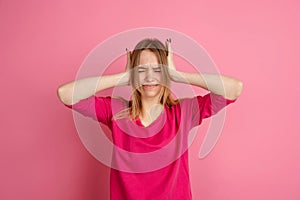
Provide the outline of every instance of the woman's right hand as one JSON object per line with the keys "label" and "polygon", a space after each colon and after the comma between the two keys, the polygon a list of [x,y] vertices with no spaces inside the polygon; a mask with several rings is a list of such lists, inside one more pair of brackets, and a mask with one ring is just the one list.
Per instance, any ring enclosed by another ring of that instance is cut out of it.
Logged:
{"label": "woman's right hand", "polygon": [[128,86],[129,84],[130,86],[130,78],[131,62],[131,53],[126,47],[127,61],[125,71],[125,78]]}

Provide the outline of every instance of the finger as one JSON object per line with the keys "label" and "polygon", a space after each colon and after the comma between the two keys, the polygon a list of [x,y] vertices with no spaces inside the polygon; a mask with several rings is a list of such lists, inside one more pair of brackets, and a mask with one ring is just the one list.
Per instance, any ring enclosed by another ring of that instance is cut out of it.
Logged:
{"label": "finger", "polygon": [[166,43],[167,45],[168,55],[169,53],[171,57],[173,54],[171,46],[171,38],[169,38],[170,39],[167,39]]}
{"label": "finger", "polygon": [[130,51],[126,48],[127,57],[127,61],[130,61]]}
{"label": "finger", "polygon": [[126,70],[129,70],[130,68],[131,58],[130,60],[131,52],[126,48],[127,55],[127,59]]}
{"label": "finger", "polygon": [[165,47],[166,47],[168,53],[168,39],[166,39],[165,43]]}

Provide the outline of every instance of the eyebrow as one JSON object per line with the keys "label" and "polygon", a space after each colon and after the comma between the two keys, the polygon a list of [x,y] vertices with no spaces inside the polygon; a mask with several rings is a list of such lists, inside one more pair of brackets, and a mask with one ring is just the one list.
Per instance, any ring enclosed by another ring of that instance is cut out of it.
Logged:
{"label": "eyebrow", "polygon": [[142,66],[138,66],[139,69],[147,69],[149,67]]}
{"label": "eyebrow", "polygon": [[[137,66],[139,70],[140,69],[147,69],[151,66],[139,65],[141,66]],[[154,67],[152,68],[154,69],[161,69],[161,66],[156,66]]]}
{"label": "eyebrow", "polygon": [[147,69],[148,68],[144,67],[141,66],[136,69],[139,71],[146,71]]}

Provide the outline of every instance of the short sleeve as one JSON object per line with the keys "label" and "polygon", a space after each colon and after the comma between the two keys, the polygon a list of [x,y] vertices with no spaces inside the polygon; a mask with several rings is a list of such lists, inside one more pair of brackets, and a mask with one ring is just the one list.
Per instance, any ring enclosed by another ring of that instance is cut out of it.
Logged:
{"label": "short sleeve", "polygon": [[111,103],[111,97],[98,97],[94,95],[90,97],[82,100],[72,105],[64,105],[78,112],[87,117],[89,117],[104,124],[108,125],[111,121],[112,116]]}
{"label": "short sleeve", "polygon": [[193,126],[195,126],[200,125],[203,119],[208,118],[216,114],[225,107],[230,104],[235,102],[237,100],[230,100],[225,98],[221,95],[218,95],[214,93],[209,93],[203,96],[197,96],[189,100],[190,111],[192,118],[192,122]]}
{"label": "short sleeve", "polygon": [[221,95],[218,95],[213,93],[209,93],[204,96],[197,96],[198,104],[201,117],[202,118],[207,118],[212,116],[219,112],[222,109],[228,105],[236,101],[236,99],[234,100],[230,100],[225,98]]}

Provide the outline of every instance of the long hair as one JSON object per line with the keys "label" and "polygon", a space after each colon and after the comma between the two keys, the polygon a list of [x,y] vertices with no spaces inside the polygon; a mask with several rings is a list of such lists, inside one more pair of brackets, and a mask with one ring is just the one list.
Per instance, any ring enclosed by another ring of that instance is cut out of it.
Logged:
{"label": "long hair", "polygon": [[168,52],[166,46],[162,42],[157,39],[152,39],[148,38],[139,42],[135,47],[131,55],[130,75],[130,79],[133,90],[132,101],[129,106],[129,110],[131,118],[134,119],[141,114],[142,109],[141,96],[141,92],[138,90],[139,86],[138,70],[134,70],[139,64],[141,52],[144,50],[149,50],[155,54],[161,67],[162,79],[162,88],[160,94],[159,101],[163,106],[167,105],[169,107],[178,103],[178,101],[173,99],[171,95],[170,86],[170,76],[168,72],[168,64],[167,60]]}

